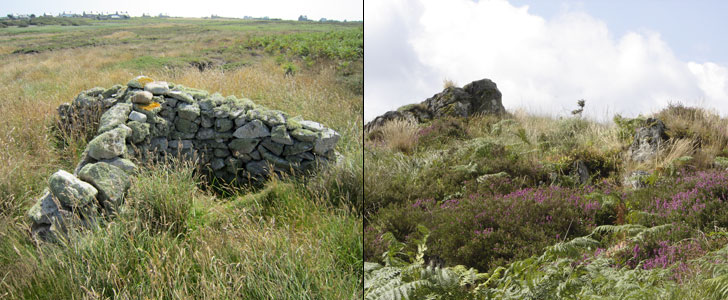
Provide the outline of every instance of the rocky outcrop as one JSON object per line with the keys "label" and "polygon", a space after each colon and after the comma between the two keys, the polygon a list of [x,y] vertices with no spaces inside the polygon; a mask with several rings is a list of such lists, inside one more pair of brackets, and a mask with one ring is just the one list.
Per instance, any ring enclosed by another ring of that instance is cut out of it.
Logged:
{"label": "rocky outcrop", "polygon": [[628,152],[630,159],[636,162],[643,162],[654,158],[657,154],[660,148],[664,145],[668,138],[666,131],[666,127],[661,120],[653,118],[648,118],[645,122],[645,126],[636,129],[633,142],[630,146]]}
{"label": "rocky outcrop", "polygon": [[302,173],[336,158],[334,148],[340,137],[337,132],[316,122],[304,120],[300,117],[289,117],[286,113],[256,105],[250,99],[209,93],[205,91],[139,76],[128,82],[126,86],[116,85],[109,89],[95,88],[80,93],[73,102],[61,105],[58,110],[60,116],[58,125],[61,130],[86,130],[89,125],[98,123],[98,131],[88,144],[73,174],[60,170],[50,177],[48,190],[27,213],[33,223],[33,233],[45,240],[65,232],[70,224],[94,224],[98,214],[111,214],[120,206],[131,183],[130,178],[138,167],[130,160],[147,161],[158,161],[170,158],[194,159],[207,174],[230,183],[261,180],[274,173]]}
{"label": "rocky outcrop", "polygon": [[396,111],[391,111],[377,117],[372,121],[365,125],[365,130],[370,130],[386,123],[392,120],[401,119],[407,119],[420,123],[425,122],[434,118],[439,118],[447,116],[460,117],[468,117],[477,114],[502,114],[506,112],[502,104],[502,95],[494,82],[488,79],[482,79],[468,84],[461,88],[457,87],[447,87],[443,91],[424,101],[418,104],[412,104],[401,107]]}

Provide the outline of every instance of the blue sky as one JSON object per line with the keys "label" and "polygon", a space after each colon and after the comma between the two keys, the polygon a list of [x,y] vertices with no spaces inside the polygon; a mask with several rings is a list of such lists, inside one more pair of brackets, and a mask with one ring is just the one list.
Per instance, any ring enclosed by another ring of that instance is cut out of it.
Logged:
{"label": "blue sky", "polygon": [[685,0],[641,0],[635,1],[621,0],[599,1],[539,1],[511,0],[513,5],[528,5],[530,12],[544,17],[548,19],[569,10],[583,11],[594,17],[606,22],[611,32],[616,36],[620,36],[630,31],[649,30],[659,32],[663,40],[672,47],[677,57],[683,60],[712,61],[724,65],[728,65],[728,39],[721,37],[720,28],[728,28],[728,19],[725,15],[728,11],[728,1],[708,0],[689,1]]}
{"label": "blue sky", "polygon": [[311,19],[317,20],[323,18],[341,20],[363,20],[362,0],[309,0],[305,1],[287,0],[211,0],[200,1],[180,0],[117,0],[113,1],[103,0],[23,0],[1,0],[0,15],[4,16],[10,13],[23,14],[40,14],[47,13],[55,15],[63,11],[71,11],[77,13],[93,11],[107,12],[126,11],[133,16],[140,16],[144,13],[155,15],[162,13],[172,16],[195,17],[202,17],[214,14],[219,16],[234,17],[252,16],[257,17],[268,16],[272,18],[297,19],[299,15],[306,15]]}
{"label": "blue sky", "polygon": [[440,91],[443,79],[450,79],[461,85],[482,78],[489,78],[496,82],[503,93],[503,105],[510,110],[521,108],[531,112],[555,115],[568,115],[578,99],[587,99],[586,115],[599,119],[609,119],[616,113],[632,116],[654,112],[670,103],[679,102],[689,105],[699,105],[728,115],[728,39],[722,32],[728,22],[721,14],[728,11],[728,1],[614,0],[604,1],[450,0],[365,0],[365,120],[369,119],[405,104],[419,102]]}

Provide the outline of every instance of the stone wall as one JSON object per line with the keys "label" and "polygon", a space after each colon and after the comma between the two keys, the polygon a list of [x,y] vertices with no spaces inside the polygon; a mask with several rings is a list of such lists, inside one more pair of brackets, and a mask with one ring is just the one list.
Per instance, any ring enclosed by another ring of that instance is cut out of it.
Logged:
{"label": "stone wall", "polygon": [[49,189],[28,212],[33,224],[33,232],[43,238],[53,237],[57,232],[66,232],[68,224],[93,224],[98,215],[113,213],[123,202],[123,198],[130,184],[129,176],[138,168],[132,161],[162,160],[171,157],[179,157],[197,160],[203,171],[227,182],[247,182],[264,179],[272,173],[302,173],[335,158],[334,148],[340,137],[338,133],[316,122],[308,121],[254,104],[250,99],[210,94],[206,91],[154,80],[144,75],[130,80],[126,86],[116,85],[108,89],[94,88],[80,93],[73,102],[59,106],[59,125],[65,130],[73,130],[75,126],[88,125],[89,121],[99,117],[97,135],[89,142],[80,162],[72,174],[60,169],[49,178]]}

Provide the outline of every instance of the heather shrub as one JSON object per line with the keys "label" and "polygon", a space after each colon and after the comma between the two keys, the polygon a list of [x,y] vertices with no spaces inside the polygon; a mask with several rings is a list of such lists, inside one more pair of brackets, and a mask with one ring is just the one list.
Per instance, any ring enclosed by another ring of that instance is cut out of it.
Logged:
{"label": "heather shrub", "polygon": [[540,252],[547,246],[562,240],[587,234],[596,226],[596,216],[602,207],[598,199],[585,197],[580,195],[589,193],[594,189],[590,187],[576,189],[553,186],[554,187],[528,188],[504,195],[475,194],[439,202],[432,199],[421,199],[412,203],[394,206],[380,210],[376,221],[365,230],[365,261],[377,260],[386,247],[381,237],[385,232],[391,232],[397,239],[409,244],[416,239],[421,239],[416,229],[419,224],[431,229],[431,240],[436,241],[429,246],[428,256],[440,259],[447,265],[463,265],[475,268],[483,272],[519,259],[525,258]]}
{"label": "heather shrub", "polygon": [[461,195],[464,191],[463,186],[470,186],[484,175],[495,174],[503,172],[516,181],[522,186],[539,184],[547,179],[547,175],[540,163],[530,156],[525,156],[503,145],[486,138],[476,138],[451,148],[438,159],[432,161],[422,172],[418,177],[422,181],[422,186],[427,187],[428,193],[421,195],[425,198],[431,197],[436,199]]}
{"label": "heather shrub", "polygon": [[435,149],[439,149],[448,144],[468,138],[468,134],[466,131],[466,125],[461,118],[445,117],[447,118],[442,118],[436,119],[420,128],[417,134],[418,138],[418,148]]}
{"label": "heather shrub", "polygon": [[700,171],[691,173],[685,173],[675,178],[666,178],[643,190],[633,192],[625,197],[629,211],[639,211],[643,212],[635,215],[636,220],[640,215],[642,220],[649,220],[646,225],[656,225],[674,222],[683,222],[699,230],[712,230],[715,226],[722,227],[728,227],[728,216],[724,213],[728,207],[728,173],[724,171]]}

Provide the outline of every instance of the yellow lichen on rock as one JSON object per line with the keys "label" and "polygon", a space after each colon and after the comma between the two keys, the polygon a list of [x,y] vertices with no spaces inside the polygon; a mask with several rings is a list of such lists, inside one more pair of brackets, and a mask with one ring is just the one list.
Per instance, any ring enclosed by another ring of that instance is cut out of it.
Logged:
{"label": "yellow lichen on rock", "polygon": [[140,105],[139,108],[149,111],[150,111],[161,106],[158,102],[152,102],[146,105]]}
{"label": "yellow lichen on rock", "polygon": [[126,84],[130,87],[134,88],[143,89],[145,85],[154,81],[155,80],[147,76],[142,75],[136,77],[130,81]]}
{"label": "yellow lichen on rock", "polygon": [[146,84],[153,82],[154,82],[154,79],[145,76],[139,79],[138,80],[142,87],[146,86]]}

